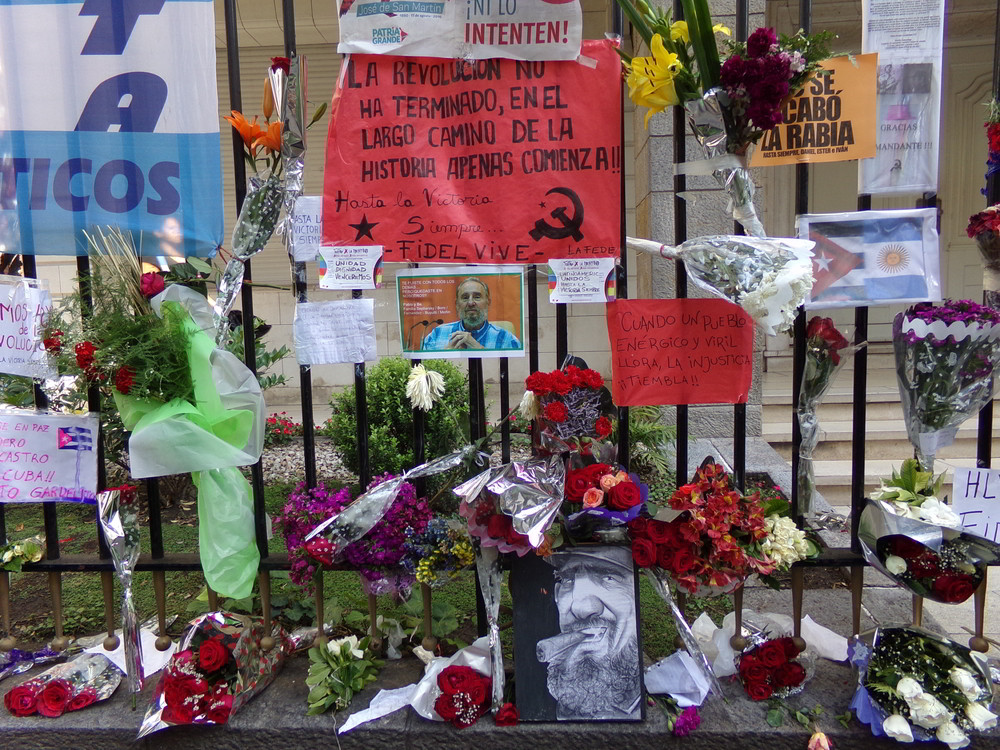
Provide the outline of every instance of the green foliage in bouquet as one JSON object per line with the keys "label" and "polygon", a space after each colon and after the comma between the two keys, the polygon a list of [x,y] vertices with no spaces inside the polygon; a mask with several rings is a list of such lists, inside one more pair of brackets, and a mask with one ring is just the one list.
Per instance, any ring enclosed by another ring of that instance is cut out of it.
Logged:
{"label": "green foliage in bouquet", "polygon": [[368,636],[360,640],[354,635],[309,648],[310,669],[305,681],[310,690],[307,699],[309,707],[306,715],[318,715],[330,709],[339,710],[347,707],[356,693],[360,692],[366,685],[375,680],[382,662],[373,657]]}
{"label": "green foliage in bouquet", "polygon": [[945,477],[943,473],[935,477],[933,472],[921,470],[919,462],[914,457],[904,460],[899,471],[893,470],[891,478],[883,481],[882,486],[878,491],[878,499],[920,505],[927,497],[939,497],[943,486]]}
{"label": "green foliage in bouquet", "polygon": [[[366,372],[366,392],[369,427],[368,435],[370,470],[373,476],[385,473],[399,474],[415,464],[412,446],[413,426],[413,408],[406,395],[406,385],[411,367],[408,361],[399,357],[386,357]],[[468,393],[467,378],[458,367],[444,360],[432,360],[424,363],[426,368],[444,376],[445,390],[442,400],[448,409],[433,409],[425,414],[426,460],[454,451],[467,441],[456,423],[463,423],[468,416]],[[334,413],[323,429],[332,439],[344,465],[351,471],[359,472],[355,388],[351,386],[330,398]]]}

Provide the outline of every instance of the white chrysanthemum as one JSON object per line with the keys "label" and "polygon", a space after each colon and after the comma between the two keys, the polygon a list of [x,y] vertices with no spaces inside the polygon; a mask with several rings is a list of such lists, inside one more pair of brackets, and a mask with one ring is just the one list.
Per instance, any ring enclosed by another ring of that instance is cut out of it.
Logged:
{"label": "white chrysanthemum", "polygon": [[405,393],[414,408],[429,411],[438,400],[443,396],[445,389],[444,377],[440,373],[428,369],[422,364],[413,366],[407,380]]}
{"label": "white chrysanthemum", "polygon": [[519,405],[518,410],[522,418],[532,420],[541,416],[541,406],[540,402],[533,391],[526,389]]}

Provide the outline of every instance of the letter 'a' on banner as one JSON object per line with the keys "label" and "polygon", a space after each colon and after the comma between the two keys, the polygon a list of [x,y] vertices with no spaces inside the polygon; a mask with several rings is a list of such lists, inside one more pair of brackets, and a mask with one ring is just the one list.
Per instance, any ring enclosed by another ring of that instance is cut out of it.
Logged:
{"label": "letter 'a' on banner", "polygon": [[378,55],[350,55],[343,66],[332,105],[324,178],[323,245],[382,245],[386,262],[543,264],[550,258],[619,257],[621,248],[619,215],[622,198],[621,61],[610,41],[585,41],[579,61],[449,60]]}
{"label": "letter 'a' on banner", "polygon": [[216,86],[214,5],[208,0],[152,1],[139,5],[127,3],[3,0],[0,4],[0,251],[11,253],[75,255],[87,253],[84,232],[113,226],[131,234],[144,255],[212,257],[223,239],[223,223],[218,105]]}
{"label": "letter 'a' on banner", "polygon": [[743,403],[747,401],[751,383],[754,328],[752,320],[741,307],[725,300],[715,299],[673,299],[669,300],[618,300],[607,305],[607,318],[612,360],[612,399],[617,406],[710,404]]}

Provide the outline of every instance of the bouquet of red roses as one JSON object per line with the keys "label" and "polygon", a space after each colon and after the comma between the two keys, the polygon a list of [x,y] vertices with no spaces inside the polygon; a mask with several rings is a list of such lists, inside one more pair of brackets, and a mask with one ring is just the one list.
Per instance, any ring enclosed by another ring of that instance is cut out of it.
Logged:
{"label": "bouquet of red roses", "polygon": [[121,682],[123,674],[105,655],[84,653],[67,663],[57,665],[13,688],[5,694],[4,703],[10,713],[19,717],[29,716],[37,713],[47,717],[57,717],[66,711],[74,711],[110,697]]}
{"label": "bouquet of red roses", "polygon": [[769,535],[768,508],[757,493],[745,497],[731,486],[729,476],[719,464],[707,463],[698,469],[692,483],[680,487],[670,499],[670,507],[682,513],[669,523],[638,516],[628,524],[632,544],[633,558],[640,567],[658,566],[669,572],[679,588],[694,594],[702,587],[725,590],[735,588],[753,573],[768,575],[777,567],[760,546]]}
{"label": "bouquet of red roses", "polygon": [[575,453],[570,455],[565,487],[565,501],[563,509],[567,533],[579,541],[589,541],[597,530],[621,527],[638,518],[649,496],[648,486],[639,481],[638,477],[608,463],[598,462],[587,464],[588,458]]}
{"label": "bouquet of red roses", "polygon": [[801,652],[790,636],[762,642],[743,652],[739,659],[738,667],[740,680],[748,696],[753,700],[758,701],[789,696],[799,691],[803,686],[807,676],[806,668],[796,658]]}
{"label": "bouquet of red roses", "polygon": [[571,366],[547,373],[534,372],[525,381],[526,391],[522,406],[522,414],[539,420],[541,448],[556,453],[575,449],[588,450],[593,439],[605,439],[611,434],[613,427],[610,417],[615,412],[602,375],[598,371]]}
{"label": "bouquet of red roses", "polygon": [[451,665],[442,670],[437,677],[437,684],[442,694],[434,701],[434,710],[442,719],[461,729],[472,725],[489,710],[491,702],[492,684],[491,678],[468,666],[458,665]]}
{"label": "bouquet of red roses", "polygon": [[[995,278],[1000,272],[1000,204],[989,207],[982,211],[970,216],[966,235],[975,240],[985,264],[985,271]],[[1000,151],[994,156],[1000,166]],[[989,285],[989,289],[996,289],[996,285]],[[996,123],[996,127],[1000,132],[1000,123]],[[998,133],[997,139],[1000,140],[1000,133]]]}
{"label": "bouquet of red roses", "polygon": [[268,685],[293,649],[293,644],[280,626],[274,625],[270,633],[276,645],[267,652],[260,646],[265,633],[263,620],[222,612],[212,612],[198,617],[190,623],[181,638],[178,649],[164,670],[154,690],[151,704],[141,725],[137,739],[169,726],[181,724],[226,724],[233,712]]}

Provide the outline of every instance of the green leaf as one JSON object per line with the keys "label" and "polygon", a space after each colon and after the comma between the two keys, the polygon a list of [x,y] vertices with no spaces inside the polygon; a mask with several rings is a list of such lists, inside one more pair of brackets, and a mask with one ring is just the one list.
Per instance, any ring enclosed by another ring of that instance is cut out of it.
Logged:
{"label": "green leaf", "polygon": [[803,726],[808,729],[811,727],[812,720],[810,716],[806,713],[800,710],[796,710],[793,715],[796,720]]}
{"label": "green leaf", "polygon": [[323,700],[330,692],[329,688],[321,685],[313,688],[309,693],[307,697],[307,702],[314,703]]}
{"label": "green leaf", "polygon": [[782,710],[779,708],[771,708],[766,715],[766,720],[767,724],[773,727],[778,727],[782,726],[784,719]]}
{"label": "green leaf", "polygon": [[207,274],[212,274],[213,268],[210,264],[199,258],[195,257],[188,257],[186,261],[191,266],[200,273]]}
{"label": "green leaf", "polygon": [[852,716],[851,711],[846,711],[844,714],[838,715],[835,717],[840,724],[846,729],[849,728],[849,724],[851,720]]}

